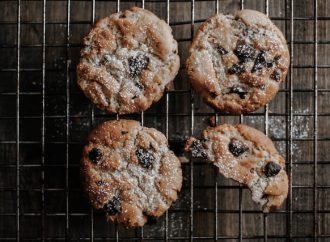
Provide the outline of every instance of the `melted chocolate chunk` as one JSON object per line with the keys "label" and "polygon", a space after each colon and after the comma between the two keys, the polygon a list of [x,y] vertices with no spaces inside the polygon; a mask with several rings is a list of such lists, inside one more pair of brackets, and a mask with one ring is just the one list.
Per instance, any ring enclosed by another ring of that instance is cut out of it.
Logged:
{"label": "melted chocolate chunk", "polygon": [[235,64],[234,64],[229,68],[228,73],[231,74],[239,74],[244,72],[245,70],[245,68],[243,64],[241,63],[237,63]]}
{"label": "melted chocolate chunk", "polygon": [[267,163],[264,170],[266,177],[269,177],[277,175],[280,171],[281,170],[281,166],[280,165],[272,161]]}
{"label": "melted chocolate chunk", "polygon": [[146,56],[142,55],[138,55],[134,57],[130,57],[128,60],[129,66],[129,70],[130,76],[134,78],[135,77],[139,75],[144,69],[146,69],[149,63],[149,58]]}
{"label": "melted chocolate chunk", "polygon": [[100,180],[96,182],[97,186],[100,186],[104,184],[105,183],[101,180]]}
{"label": "melted chocolate chunk", "polygon": [[246,88],[242,86],[233,86],[232,88],[231,86],[229,93],[233,93],[239,95],[239,96],[241,99],[245,99],[246,96],[248,92]]}
{"label": "melted chocolate chunk", "polygon": [[235,50],[234,51],[235,55],[238,57],[241,62],[245,62],[249,60],[251,60],[255,58],[256,51],[255,50],[251,45],[247,44],[238,44]]}
{"label": "melted chocolate chunk", "polygon": [[270,78],[276,81],[279,81],[281,76],[279,72],[275,70],[274,70],[272,74],[271,73]]}
{"label": "melted chocolate chunk", "polygon": [[229,52],[227,50],[220,46],[219,47],[218,45],[217,50],[220,55],[225,55]]}
{"label": "melted chocolate chunk", "polygon": [[136,150],[136,155],[141,166],[147,169],[152,169],[154,160],[155,159],[153,155],[148,151],[144,149],[140,148]]}
{"label": "melted chocolate chunk", "polygon": [[265,57],[265,52],[263,51],[261,51],[257,56],[255,60],[253,68],[251,70],[252,74],[253,73],[260,70],[268,65],[267,64]]}
{"label": "melted chocolate chunk", "polygon": [[115,215],[121,211],[121,201],[119,197],[117,196],[115,196],[111,199],[113,200],[107,201],[109,202],[105,204],[103,208],[107,214],[111,216]]}
{"label": "melted chocolate chunk", "polygon": [[244,143],[237,139],[233,138],[230,142],[228,146],[229,151],[236,157],[240,156],[241,155],[247,151],[250,149],[244,144]]}
{"label": "melted chocolate chunk", "polygon": [[202,158],[206,159],[208,158],[204,148],[201,141],[199,140],[194,140],[190,148],[191,153],[192,157],[197,158]]}
{"label": "melted chocolate chunk", "polygon": [[102,158],[102,154],[101,150],[97,148],[94,148],[89,152],[88,157],[94,164],[97,164]]}

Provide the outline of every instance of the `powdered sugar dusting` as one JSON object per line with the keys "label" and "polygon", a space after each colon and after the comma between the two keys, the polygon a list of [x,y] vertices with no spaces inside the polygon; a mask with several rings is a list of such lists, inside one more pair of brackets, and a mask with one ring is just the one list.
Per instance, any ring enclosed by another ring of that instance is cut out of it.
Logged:
{"label": "powdered sugar dusting", "polygon": [[84,47],[81,52],[81,58],[77,70],[78,77],[77,80],[80,87],[85,93],[99,108],[104,109],[110,112],[117,112],[122,114],[136,112],[145,110],[154,102],[159,100],[168,84],[173,80],[179,69],[179,60],[177,44],[171,33],[171,29],[167,24],[152,13],[140,8],[134,7],[126,11],[113,14],[110,16],[99,20],[84,39]]}
{"label": "powdered sugar dusting", "polygon": [[[280,84],[285,78],[289,63],[289,54],[286,42],[283,37],[279,29],[270,21],[268,17],[261,13],[249,10],[237,11],[234,15],[228,15],[218,14],[212,17],[203,24],[198,33],[194,39],[187,63],[188,74],[192,80],[193,85],[202,95],[207,103],[221,110],[236,114],[254,111],[265,104],[274,97]],[[274,77],[273,72],[277,73],[275,81]]]}
{"label": "powdered sugar dusting", "polygon": [[[248,186],[252,193],[252,199],[263,206],[264,211],[268,212],[271,207],[279,207],[287,195],[288,185],[287,180],[287,176],[284,170],[284,160],[273,148],[264,145],[262,139],[265,139],[265,144],[267,144],[267,137],[263,135],[260,131],[254,130],[250,127],[242,125],[238,127],[227,124],[224,124],[214,128],[209,128],[203,132],[203,145],[208,156],[209,161],[213,163],[225,177],[233,179]],[[268,173],[267,165],[269,163],[278,165],[278,171],[274,173]]]}
{"label": "powdered sugar dusting", "polygon": [[[120,132],[125,136],[113,143],[112,132],[119,132],[110,129],[118,129],[118,125],[106,130],[105,124],[122,122],[126,126],[124,119],[120,121],[112,121],[102,124],[104,128],[100,127],[96,128],[103,131],[99,135],[104,135],[104,132],[108,132],[104,138],[109,145],[100,142],[94,143],[95,141],[87,145],[87,153],[84,157],[83,161],[86,171],[85,175],[88,182],[87,190],[93,203],[97,208],[101,208],[115,197],[119,199],[124,204],[129,204],[137,211],[132,214],[132,218],[127,217],[127,226],[142,226],[145,222],[145,215],[154,216],[160,216],[171,204],[176,198],[176,193],[181,187],[181,181],[182,177],[179,160],[173,154],[169,149],[164,135],[154,129],[140,126],[136,126],[123,128]],[[95,165],[90,162],[88,154],[96,146],[102,155],[102,160],[98,161]],[[118,214],[114,214],[110,219],[116,219]],[[119,216],[124,216],[120,213],[125,213],[125,209],[119,213]],[[91,184],[92,180],[96,184]],[[133,213],[126,210],[127,213]]]}

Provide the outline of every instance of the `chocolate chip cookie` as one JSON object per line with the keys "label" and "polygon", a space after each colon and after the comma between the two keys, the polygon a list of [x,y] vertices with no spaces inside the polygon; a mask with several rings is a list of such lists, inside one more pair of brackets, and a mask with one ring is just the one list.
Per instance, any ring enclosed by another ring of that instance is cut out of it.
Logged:
{"label": "chocolate chip cookie", "polygon": [[95,209],[103,209],[108,219],[122,224],[127,227],[137,227],[142,226],[149,221],[153,221],[165,212],[177,198],[177,192],[180,191],[182,183],[182,173],[180,161],[168,147],[167,139],[163,134],[152,128],[142,127],[139,122],[131,120],[118,120],[105,122],[96,127],[89,136],[88,141],[83,150],[82,165],[82,173],[86,190],[89,198]]}
{"label": "chocolate chip cookie", "polygon": [[254,111],[268,103],[277,93],[280,85],[285,79],[289,65],[289,53],[285,38],[281,32],[271,21],[267,16],[259,12],[252,10],[243,10],[237,12],[233,15],[227,15],[219,14],[212,17],[202,24],[194,38],[190,50],[190,54],[187,60],[186,66],[192,85],[202,97],[204,101],[215,108],[228,113],[237,114],[248,113]]}
{"label": "chocolate chip cookie", "polygon": [[86,96],[101,109],[107,110],[108,112],[121,114],[139,112],[148,109],[152,103],[156,102],[161,98],[166,87],[171,84],[179,69],[179,60],[177,42],[173,39],[171,27],[149,11],[136,7],[112,15],[98,21],[84,39],[80,62],[77,67],[77,81],[79,86]]}
{"label": "chocolate chip cookie", "polygon": [[188,139],[185,148],[186,151],[190,151],[193,157],[203,158],[214,164],[225,177],[233,179],[248,186],[252,193],[252,199],[263,206],[264,212],[280,207],[288,193],[288,178],[284,169],[285,161],[281,155],[279,154],[271,140],[261,132],[251,127],[240,124],[235,126],[227,124],[223,124],[213,128],[208,128],[204,130],[201,139],[197,139],[192,137]]}

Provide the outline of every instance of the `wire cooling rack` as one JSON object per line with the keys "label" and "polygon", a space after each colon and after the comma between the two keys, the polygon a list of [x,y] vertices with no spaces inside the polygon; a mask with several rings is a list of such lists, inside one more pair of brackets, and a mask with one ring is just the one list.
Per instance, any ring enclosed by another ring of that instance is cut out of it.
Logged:
{"label": "wire cooling rack", "polygon": [[[325,0],[250,0],[186,1],[182,0],[162,1],[98,1],[94,0],[32,1],[0,1],[0,168],[0,241],[79,241],[127,241],[134,240],[205,241],[210,240],[235,241],[330,241],[330,156],[328,150],[330,138],[330,105],[329,56],[330,2]],[[142,114],[119,117],[140,120],[143,125],[156,128],[165,133],[169,140],[171,148],[179,155],[185,138],[191,134],[198,135],[201,130],[212,123],[237,123],[242,122],[262,130],[272,138],[280,152],[286,157],[290,185],[288,198],[282,208],[266,215],[262,213],[260,207],[252,202],[248,189],[231,180],[225,179],[213,167],[196,159],[182,164],[184,175],[184,184],[178,200],[156,225],[148,225],[141,229],[128,230],[105,221],[103,214],[91,208],[83,194],[79,174],[79,162],[82,146],[88,133],[96,124],[106,120],[120,118],[95,109],[77,88],[75,77],[75,67],[78,61],[81,40],[95,20],[134,5],[149,9],[169,23],[178,42],[181,59],[181,69],[175,81],[175,89],[167,92],[161,101]],[[200,23],[213,14],[220,12],[230,12],[244,8],[256,9],[267,14],[284,33],[291,51],[291,64],[287,79],[275,99],[263,109],[245,116],[231,116],[216,112],[205,105],[190,87],[184,68],[188,47]]]}

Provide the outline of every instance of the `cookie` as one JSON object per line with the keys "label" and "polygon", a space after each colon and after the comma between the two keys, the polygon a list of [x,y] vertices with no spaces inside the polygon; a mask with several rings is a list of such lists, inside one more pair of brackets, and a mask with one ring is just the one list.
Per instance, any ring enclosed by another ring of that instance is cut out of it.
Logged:
{"label": "cookie", "polygon": [[81,55],[80,62],[77,67],[77,81],[80,88],[89,99],[99,108],[109,112],[122,114],[139,112],[148,109],[152,103],[157,102],[162,96],[167,86],[169,86],[177,74],[179,69],[179,60],[177,42],[173,39],[171,27],[165,22],[149,11],[136,7],[112,15],[98,21],[83,40],[84,47],[81,51]]}
{"label": "cookie", "polygon": [[191,152],[192,157],[203,158],[214,164],[225,177],[232,179],[248,186],[252,193],[252,199],[263,206],[264,212],[268,212],[272,209],[279,208],[288,194],[288,179],[286,171],[284,169],[285,161],[281,155],[279,154],[271,140],[261,132],[251,127],[241,124],[235,126],[227,124],[223,124],[216,127],[204,129],[201,139],[189,138],[184,149]]}
{"label": "cookie", "polygon": [[206,103],[221,111],[233,114],[239,114],[252,112],[265,105],[275,96],[279,89],[280,84],[285,80],[289,65],[289,53],[285,38],[281,32],[271,21],[267,16],[259,12],[252,10],[241,10],[232,15],[227,15],[219,14],[212,17],[202,24],[194,38],[190,49],[190,53],[186,63],[187,71],[193,87],[201,96]]}
{"label": "cookie", "polygon": [[163,214],[177,198],[177,192],[180,191],[182,183],[182,173],[180,161],[168,147],[167,139],[163,134],[152,128],[142,127],[139,122],[131,120],[118,120],[105,122],[96,127],[90,134],[86,145],[83,150],[83,154],[81,162],[82,166],[82,173],[87,194],[94,208],[103,210],[108,220],[120,223],[127,227],[138,227],[142,226],[149,221],[153,221]]}

